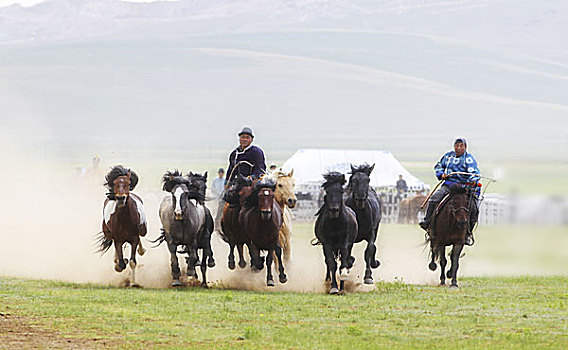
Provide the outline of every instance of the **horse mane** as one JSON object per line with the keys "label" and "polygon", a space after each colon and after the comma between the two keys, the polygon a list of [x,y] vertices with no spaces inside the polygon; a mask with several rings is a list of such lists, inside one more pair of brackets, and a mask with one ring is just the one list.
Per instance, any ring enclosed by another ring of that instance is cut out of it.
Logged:
{"label": "horse mane", "polygon": [[162,180],[163,185],[162,188],[164,191],[171,192],[173,188],[177,185],[184,183],[189,186],[189,180],[183,177],[181,172],[177,169],[173,171],[168,171],[163,175]]}
{"label": "horse mane", "polygon": [[450,187],[450,193],[451,195],[460,194],[464,194],[468,191],[467,190],[464,186],[457,184],[455,184]]}
{"label": "horse mane", "polygon": [[325,174],[323,174],[325,181],[322,185],[323,188],[326,189],[333,184],[338,184],[342,186],[346,183],[345,176],[345,175],[339,172],[335,171],[332,171]]}
{"label": "horse mane", "polygon": [[264,177],[261,181],[257,182],[251,192],[250,196],[245,200],[244,204],[245,208],[251,208],[257,205],[257,201],[258,193],[263,189],[268,188],[272,190],[273,191],[275,191],[276,187],[276,182],[269,178]]}
{"label": "horse mane", "polygon": [[130,190],[133,190],[137,184],[139,180],[138,176],[135,172],[130,169],[126,168],[121,165],[116,165],[109,171],[105,177],[105,181],[104,185],[110,192],[106,194],[109,199],[114,199],[113,184],[117,177],[124,176],[128,176],[130,173]]}
{"label": "horse mane", "polygon": [[[189,180],[189,185],[188,198],[197,200],[200,204],[204,203],[206,197],[206,193],[207,171],[202,175],[198,173],[189,172],[186,176]],[[195,186],[192,186],[193,181],[201,181],[205,184],[204,189],[200,190],[199,188],[195,188]]]}
{"label": "horse mane", "polygon": [[223,199],[227,202],[232,205],[238,204],[238,200],[239,198],[238,194],[241,189],[246,186],[250,186],[252,182],[252,180],[243,176],[239,174],[230,182],[231,186],[230,187],[234,184],[236,184],[236,187],[234,191],[226,191],[223,197]]}

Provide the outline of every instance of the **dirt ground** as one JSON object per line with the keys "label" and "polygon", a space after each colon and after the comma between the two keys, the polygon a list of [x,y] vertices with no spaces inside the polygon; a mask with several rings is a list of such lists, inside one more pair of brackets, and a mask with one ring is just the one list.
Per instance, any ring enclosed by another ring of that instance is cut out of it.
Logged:
{"label": "dirt ground", "polygon": [[113,344],[107,340],[92,338],[94,339],[74,338],[65,337],[57,332],[49,331],[36,326],[33,319],[7,313],[0,313],[0,349],[95,349],[116,348],[116,344]]}

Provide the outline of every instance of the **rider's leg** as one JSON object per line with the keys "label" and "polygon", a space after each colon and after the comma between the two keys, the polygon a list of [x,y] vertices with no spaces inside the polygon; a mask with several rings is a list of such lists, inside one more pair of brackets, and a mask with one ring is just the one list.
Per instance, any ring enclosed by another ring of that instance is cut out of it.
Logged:
{"label": "rider's leg", "polygon": [[424,219],[418,225],[426,231],[430,225],[435,209],[445,195],[449,193],[450,191],[449,187],[443,184],[429,199],[428,205]]}
{"label": "rider's leg", "polygon": [[474,241],[473,236],[473,230],[478,220],[479,209],[479,205],[477,197],[477,195],[473,195],[475,196],[472,199],[472,203],[470,211],[470,219],[468,231],[466,238],[465,244],[469,246],[473,245]]}

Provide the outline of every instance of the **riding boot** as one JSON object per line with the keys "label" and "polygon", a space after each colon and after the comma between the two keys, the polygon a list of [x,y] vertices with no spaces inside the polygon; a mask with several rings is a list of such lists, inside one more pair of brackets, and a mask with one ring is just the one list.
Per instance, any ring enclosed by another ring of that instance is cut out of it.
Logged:
{"label": "riding boot", "polygon": [[423,221],[419,222],[419,226],[425,230],[429,228],[434,211],[438,203],[434,203],[429,201],[427,209]]}
{"label": "riding boot", "polygon": [[470,225],[469,225],[467,234],[466,235],[464,244],[468,246],[472,246],[473,245],[475,241],[473,237],[473,230],[475,226],[476,222],[474,221],[470,221]]}

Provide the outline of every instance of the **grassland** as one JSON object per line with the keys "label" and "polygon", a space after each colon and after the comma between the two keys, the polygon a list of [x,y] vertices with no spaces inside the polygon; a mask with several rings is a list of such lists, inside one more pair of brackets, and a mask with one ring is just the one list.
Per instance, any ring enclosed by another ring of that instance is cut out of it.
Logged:
{"label": "grassland", "polygon": [[[465,272],[470,267],[470,276],[483,275],[505,261],[511,266],[519,266],[515,277],[460,277],[461,288],[457,290],[431,285],[403,283],[404,278],[390,282],[380,278],[382,269],[390,269],[389,264],[399,263],[392,258],[416,246],[415,240],[420,239],[421,232],[411,225],[383,225],[379,239],[379,252],[384,264],[378,269],[376,289],[370,292],[331,296],[321,293],[275,292],[257,292],[226,289],[224,284],[214,284],[212,289],[191,288],[171,289],[129,289],[99,285],[0,277],[0,348],[111,348],[138,349],[142,348],[257,349],[351,349],[406,348],[527,349],[541,348],[564,349],[568,347],[568,277],[564,274],[546,277],[522,275],[524,258],[526,264],[541,263],[543,273],[550,272],[545,266],[566,265],[567,254],[545,242],[554,241],[563,246],[568,238],[562,228],[516,228],[506,227],[479,228],[477,245],[467,251],[462,263]],[[307,241],[311,237],[312,223],[295,225],[297,242]],[[524,248],[506,246],[513,238],[528,242]],[[419,266],[425,268],[426,260],[418,257]],[[220,260],[217,269],[226,268]],[[550,259],[544,260],[547,251]]]}

